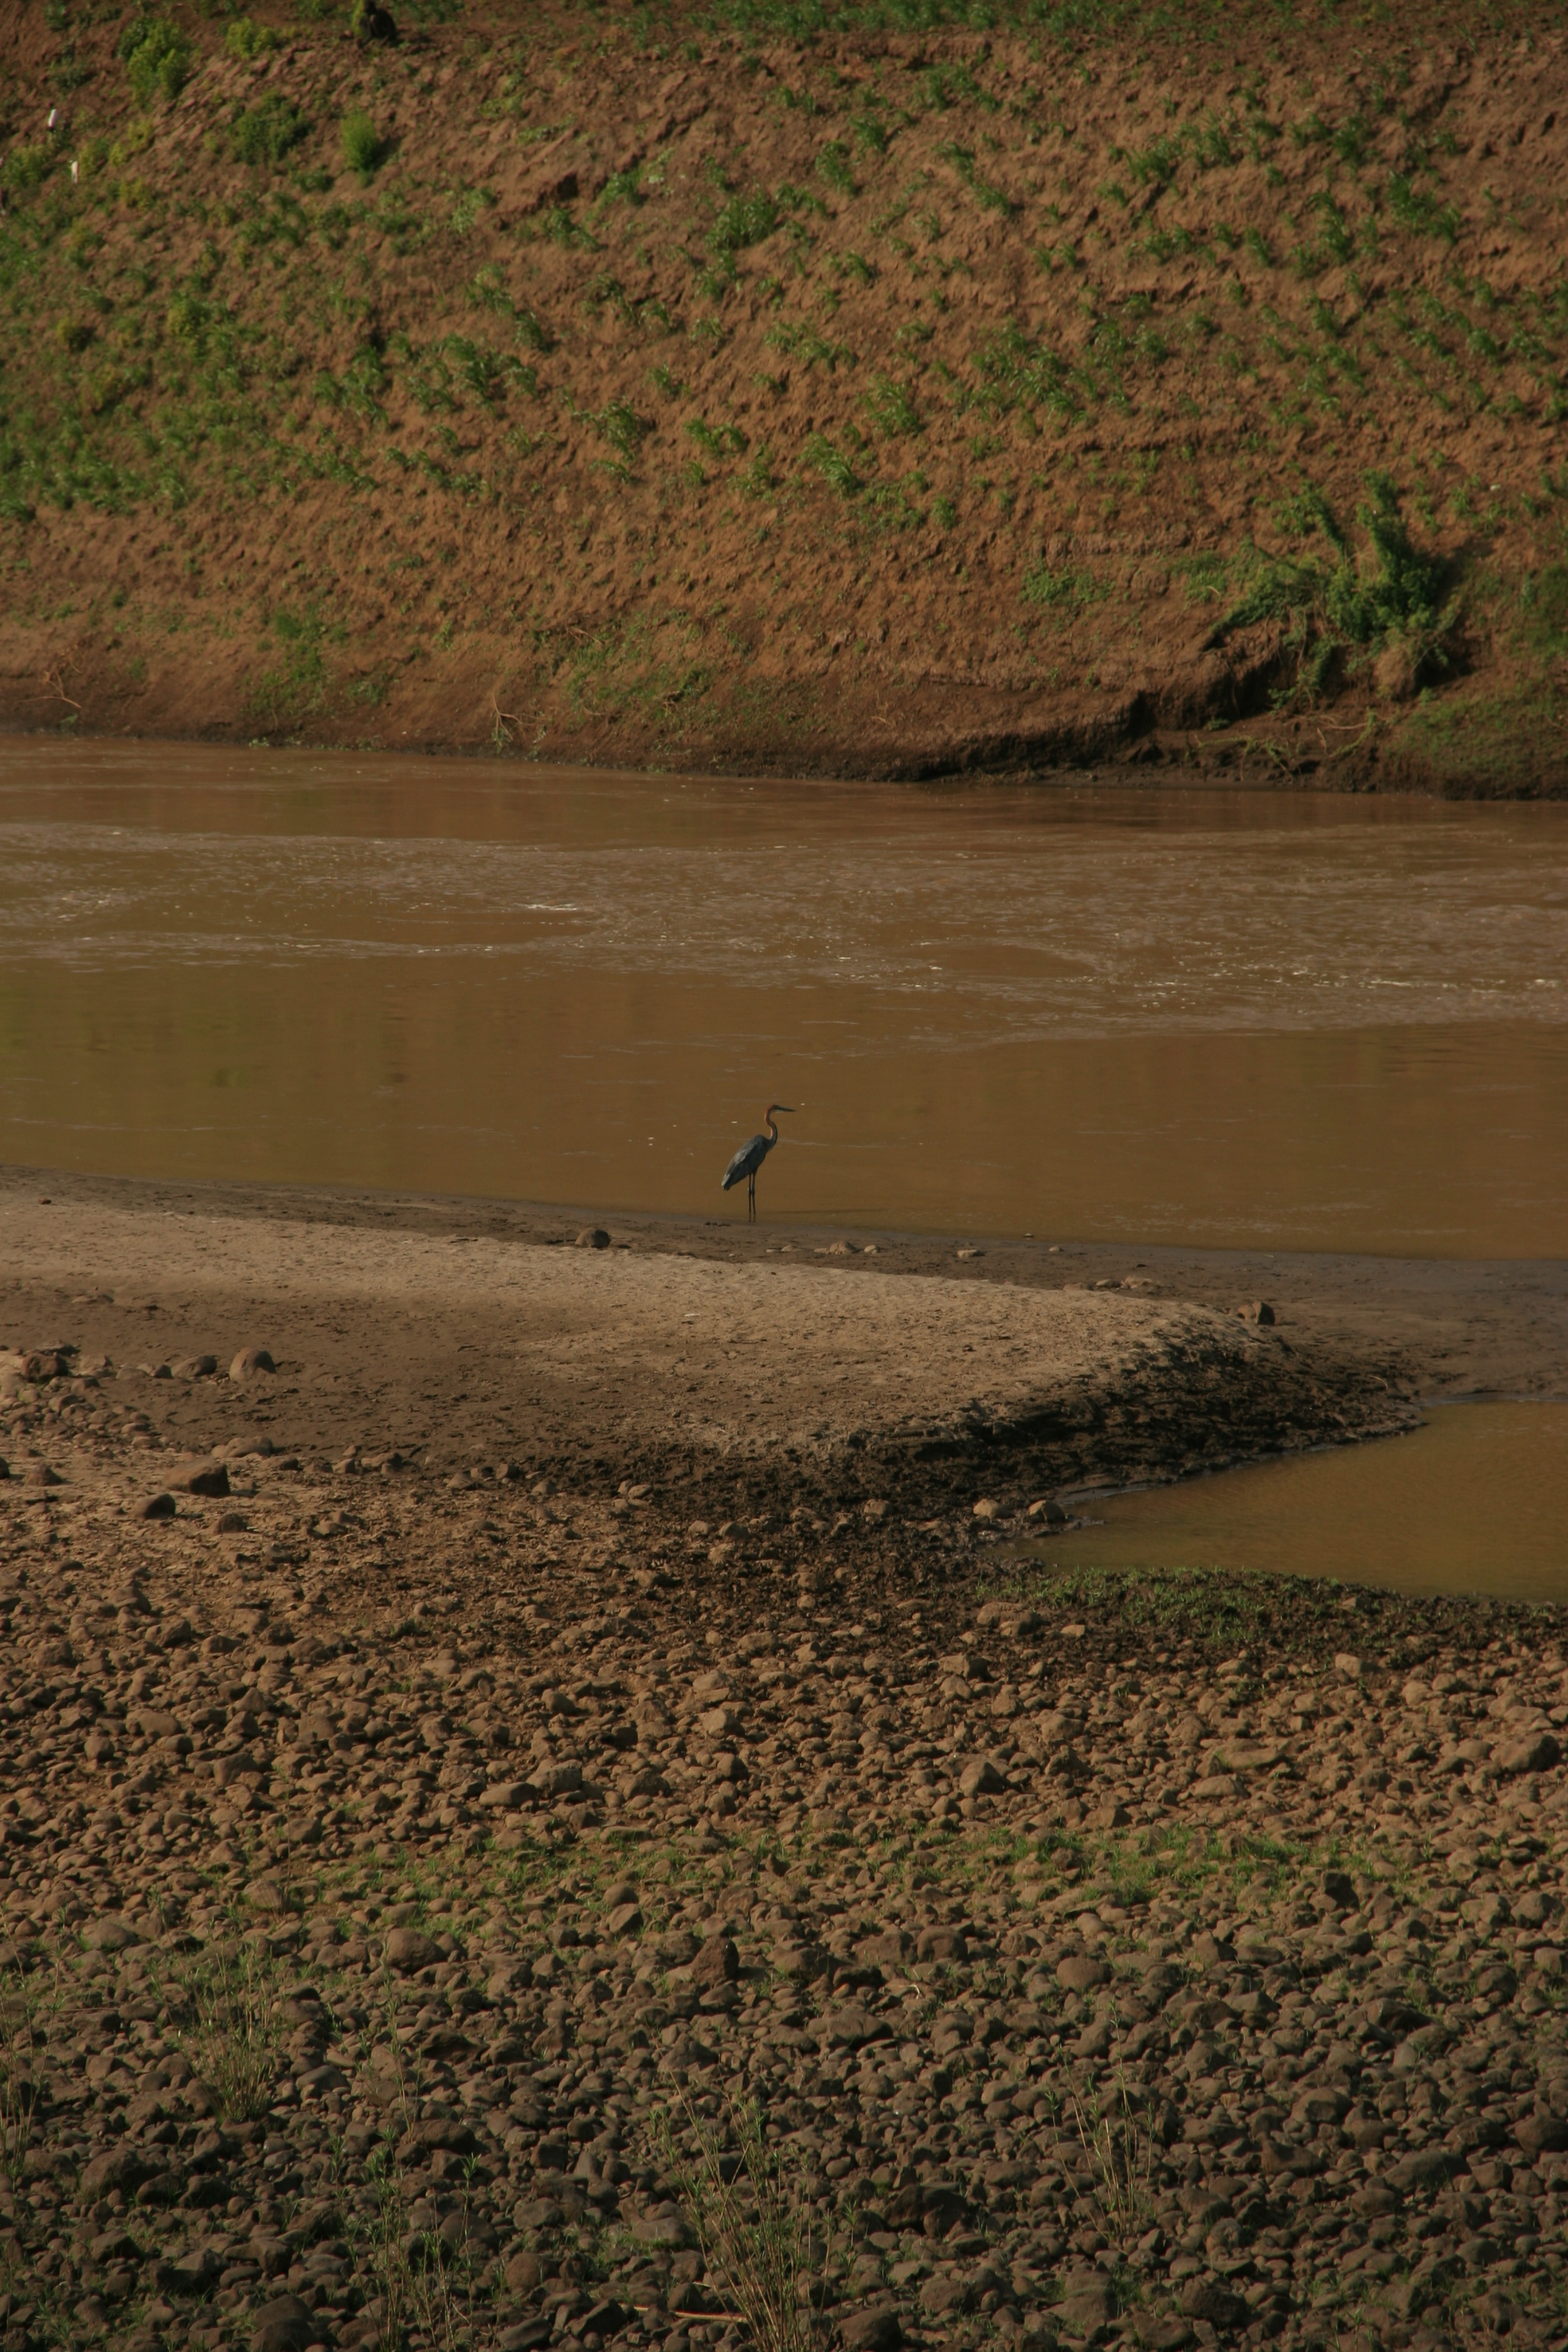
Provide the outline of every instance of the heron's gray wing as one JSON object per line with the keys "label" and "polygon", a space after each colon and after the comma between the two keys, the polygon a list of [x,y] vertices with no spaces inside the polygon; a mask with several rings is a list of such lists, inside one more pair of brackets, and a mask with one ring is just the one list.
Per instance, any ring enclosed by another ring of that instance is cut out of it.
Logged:
{"label": "heron's gray wing", "polygon": [[731,1159],[721,1181],[721,1190],[726,1191],[755,1171],[762,1164],[768,1148],[768,1138],[759,1133],[738,1150]]}

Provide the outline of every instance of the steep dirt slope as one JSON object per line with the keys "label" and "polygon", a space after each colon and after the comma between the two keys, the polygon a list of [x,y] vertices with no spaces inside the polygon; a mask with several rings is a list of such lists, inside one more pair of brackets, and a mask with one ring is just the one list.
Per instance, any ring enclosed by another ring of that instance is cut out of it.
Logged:
{"label": "steep dirt slope", "polygon": [[894,772],[1121,760],[1218,764],[1246,777],[1507,792],[1562,789],[1568,656],[1568,58],[1555,6],[1286,25],[1275,12],[1082,8],[972,30],[885,31],[864,10],[807,34],[782,11],[404,8],[398,46],[357,48],[330,0],[241,17],[52,3],[5,12],[5,211],[0,221],[0,719],[17,724],[450,746],[566,759]]}

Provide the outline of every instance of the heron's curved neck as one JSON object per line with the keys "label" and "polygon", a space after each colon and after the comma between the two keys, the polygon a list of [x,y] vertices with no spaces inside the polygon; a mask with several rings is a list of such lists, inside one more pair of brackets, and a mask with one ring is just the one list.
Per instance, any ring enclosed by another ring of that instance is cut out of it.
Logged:
{"label": "heron's curved neck", "polygon": [[770,1145],[775,1145],[779,1139],[779,1132],[771,1110],[764,1114],[764,1125],[768,1133]]}

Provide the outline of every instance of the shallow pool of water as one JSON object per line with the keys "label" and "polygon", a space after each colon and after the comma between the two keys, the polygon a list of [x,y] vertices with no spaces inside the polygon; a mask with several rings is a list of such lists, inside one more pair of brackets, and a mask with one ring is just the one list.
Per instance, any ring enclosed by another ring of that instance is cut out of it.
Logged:
{"label": "shallow pool of water", "polygon": [[1534,1601],[1568,1601],[1568,1406],[1496,1403],[1443,1406],[1408,1436],[1298,1455],[1185,1483],[1074,1505],[1096,1524],[1037,1543],[1009,1547],[1005,1556],[1019,1567],[1138,1569],[1217,1568],[1335,1579],[1415,1594],[1477,1593]]}
{"label": "shallow pool of water", "polygon": [[0,1152],[9,1160],[111,1172],[334,1182],[736,1216],[717,1178],[770,1097],[801,1105],[760,1182],[763,1215],[804,1222],[1449,1255],[1563,1255],[1568,1243],[1568,809],[1204,793],[844,787],[574,773],[471,762],[14,739],[0,746]]}

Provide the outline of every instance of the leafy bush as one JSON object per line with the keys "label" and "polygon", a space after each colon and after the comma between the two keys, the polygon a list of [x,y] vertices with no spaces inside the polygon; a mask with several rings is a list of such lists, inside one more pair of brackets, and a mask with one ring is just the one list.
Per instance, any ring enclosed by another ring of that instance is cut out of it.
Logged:
{"label": "leafy bush", "polygon": [[249,60],[267,54],[280,46],[280,37],[275,29],[257,24],[255,19],[242,16],[230,25],[226,36],[226,47],[229,54],[241,59]]}
{"label": "leafy bush", "polygon": [[279,164],[289,151],[302,140],[310,128],[307,116],[292,102],[275,91],[263,99],[255,108],[237,113],[230,129],[230,148],[237,160],[248,164]]}
{"label": "leafy bush", "polygon": [[1413,546],[1399,510],[1397,492],[1384,475],[1369,479],[1370,499],[1357,513],[1370,546],[1370,561],[1354,555],[1344,530],[1321,494],[1311,488],[1283,505],[1279,519],[1284,529],[1322,535],[1333,551],[1331,563],[1310,556],[1256,559],[1243,593],[1217,623],[1209,640],[1215,646],[1243,628],[1271,620],[1287,623],[1286,644],[1298,656],[1296,679],[1287,695],[1319,692],[1342,652],[1370,663],[1384,654],[1394,656],[1412,685],[1425,673],[1448,666],[1447,644],[1458,621],[1458,601],[1445,598],[1448,568],[1440,558],[1423,554]]}
{"label": "leafy bush", "polygon": [[136,16],[127,26],[118,46],[118,54],[125,63],[132,92],[140,103],[149,105],[157,95],[172,103],[189,79],[193,53],[186,35],[168,18]]}
{"label": "leafy bush", "polygon": [[367,179],[379,166],[386,152],[385,143],[372,119],[362,110],[355,109],[344,117],[342,127],[342,142],[344,157],[348,166]]}

